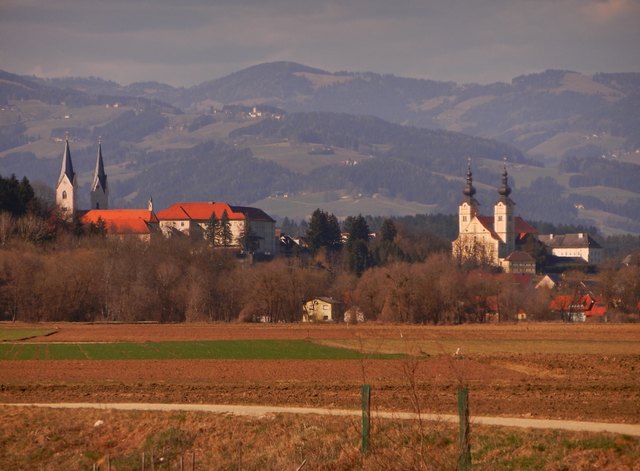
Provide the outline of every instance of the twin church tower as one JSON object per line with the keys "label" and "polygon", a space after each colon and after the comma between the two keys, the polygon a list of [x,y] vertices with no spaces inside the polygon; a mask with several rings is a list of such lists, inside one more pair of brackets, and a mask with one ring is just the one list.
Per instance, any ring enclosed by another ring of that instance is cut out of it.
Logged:
{"label": "twin church tower", "polygon": [[473,260],[503,267],[511,255],[517,252],[525,237],[531,234],[535,234],[536,230],[519,217],[514,215],[514,209],[515,203],[510,199],[511,189],[508,183],[508,173],[505,165],[502,175],[502,183],[498,190],[498,198],[494,206],[494,212],[493,216],[480,215],[480,204],[475,198],[476,189],[474,188],[470,162],[466,178],[466,184],[463,190],[464,197],[459,206],[459,236],[452,244],[452,254],[461,261]]}
{"label": "twin church tower", "polygon": [[[65,145],[60,174],[56,188],[56,205],[65,213],[65,217],[70,220],[74,217],[78,209],[77,204],[77,184],[76,173],[74,172],[68,138],[65,138]],[[109,190],[107,180],[107,176],[105,172],[101,144],[99,139],[98,146],[98,151],[90,196],[91,205],[91,209],[108,209]]]}

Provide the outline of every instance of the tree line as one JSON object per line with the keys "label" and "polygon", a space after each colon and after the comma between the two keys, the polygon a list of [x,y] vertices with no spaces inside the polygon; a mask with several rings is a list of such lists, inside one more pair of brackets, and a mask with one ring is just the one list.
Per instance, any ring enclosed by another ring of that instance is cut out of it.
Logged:
{"label": "tree line", "polygon": [[[0,186],[8,197],[3,197],[4,210],[0,215],[0,318],[25,321],[153,321],[162,322],[219,321],[228,322],[267,320],[271,322],[293,322],[302,320],[302,304],[313,297],[328,296],[338,301],[344,309],[357,308],[370,321],[425,323],[485,322],[487,313],[497,311],[503,321],[514,320],[519,311],[525,311],[531,320],[549,319],[549,292],[515,284],[511,277],[482,266],[460,266],[450,256],[450,243],[445,239],[402,223],[403,218],[387,219],[352,216],[340,223],[334,215],[317,209],[307,223],[304,237],[309,249],[290,252],[267,262],[254,264],[224,246],[224,217],[209,223],[210,237],[196,243],[185,238],[153,239],[149,242],[108,238],[98,225],[89,228],[62,222],[53,211],[43,211],[27,180],[0,179]],[[636,313],[640,294],[640,259],[626,266],[608,263],[599,275],[611,307],[623,313]],[[627,246],[640,245],[640,238],[627,237]],[[441,216],[431,221],[447,227]],[[244,243],[250,244],[250,229]]]}
{"label": "tree line", "polygon": [[220,321],[226,322],[267,320],[271,322],[293,322],[302,320],[302,303],[316,296],[329,296],[342,303],[344,308],[358,307],[367,319],[394,322],[440,323],[482,321],[483,310],[489,296],[499,296],[506,306],[514,306],[505,319],[515,315],[517,293],[508,282],[495,282],[492,274],[484,279],[454,264],[445,253],[433,253],[423,262],[415,263],[396,261],[370,268],[357,240],[344,268],[340,265],[325,266],[326,259],[290,257],[252,265],[228,251],[214,249],[203,241],[199,244],[177,238],[156,240],[149,244],[133,240],[112,240],[95,235],[79,238],[69,237],[45,246],[17,242],[0,249],[0,311],[5,319],[33,322],[46,321],[155,321],[159,322]]}

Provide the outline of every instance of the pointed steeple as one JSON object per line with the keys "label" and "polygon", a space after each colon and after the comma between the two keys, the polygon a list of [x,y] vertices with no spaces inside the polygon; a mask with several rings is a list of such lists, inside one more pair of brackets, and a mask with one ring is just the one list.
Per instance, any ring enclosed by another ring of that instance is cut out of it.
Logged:
{"label": "pointed steeple", "polygon": [[101,144],[101,137],[98,141],[98,152],[91,191],[91,209],[108,209],[108,200],[109,192],[106,172],[105,174]]}
{"label": "pointed steeple", "polygon": [[92,188],[92,192],[99,188],[105,191],[107,186],[107,176],[104,170],[104,166],[101,145],[101,139],[99,139],[98,144],[99,144],[96,165]]}
{"label": "pointed steeple", "polygon": [[74,182],[75,173],[73,169],[68,139],[68,136],[66,136],[65,141],[65,145],[62,162],[61,168],[61,172],[59,178],[58,185],[63,179],[66,175],[70,182]]}

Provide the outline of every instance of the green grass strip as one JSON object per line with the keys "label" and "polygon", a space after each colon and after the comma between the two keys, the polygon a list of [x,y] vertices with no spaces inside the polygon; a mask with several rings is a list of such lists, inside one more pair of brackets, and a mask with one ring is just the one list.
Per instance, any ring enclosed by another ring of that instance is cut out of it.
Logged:
{"label": "green grass strip", "polygon": [[325,346],[302,340],[223,340],[219,341],[179,341],[175,342],[113,343],[88,343],[78,344],[74,343],[46,344],[0,344],[0,360],[80,360],[84,359],[95,360],[154,360],[177,359],[224,359],[267,360],[271,359],[298,360],[323,360],[386,359],[399,358],[403,355],[387,354],[364,354],[350,349]]}

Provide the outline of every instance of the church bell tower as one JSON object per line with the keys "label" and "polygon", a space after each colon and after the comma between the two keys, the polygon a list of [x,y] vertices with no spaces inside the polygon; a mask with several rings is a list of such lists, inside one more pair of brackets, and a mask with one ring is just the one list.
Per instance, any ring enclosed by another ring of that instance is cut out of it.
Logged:
{"label": "church bell tower", "polygon": [[505,257],[515,250],[515,228],[514,209],[515,203],[510,199],[511,189],[508,184],[508,175],[505,162],[502,178],[502,184],[498,191],[500,196],[494,207],[494,231],[500,238],[504,245],[505,254],[500,254],[501,257]]}
{"label": "church bell tower", "polygon": [[56,203],[62,212],[62,218],[72,222],[77,209],[76,204],[76,200],[77,186],[76,175],[73,169],[68,139],[68,135],[65,139],[65,147],[62,160],[61,170],[56,189]]}
{"label": "church bell tower", "polygon": [[104,170],[104,166],[101,145],[101,140],[98,141],[98,153],[90,197],[91,201],[91,209],[108,209],[108,203],[109,191],[107,181],[107,176]]}
{"label": "church bell tower", "polygon": [[466,184],[463,191],[464,198],[459,207],[459,234],[462,234],[473,218],[479,214],[479,203],[474,197],[476,190],[473,186],[473,181],[471,169],[471,163],[469,159],[466,181]]}

